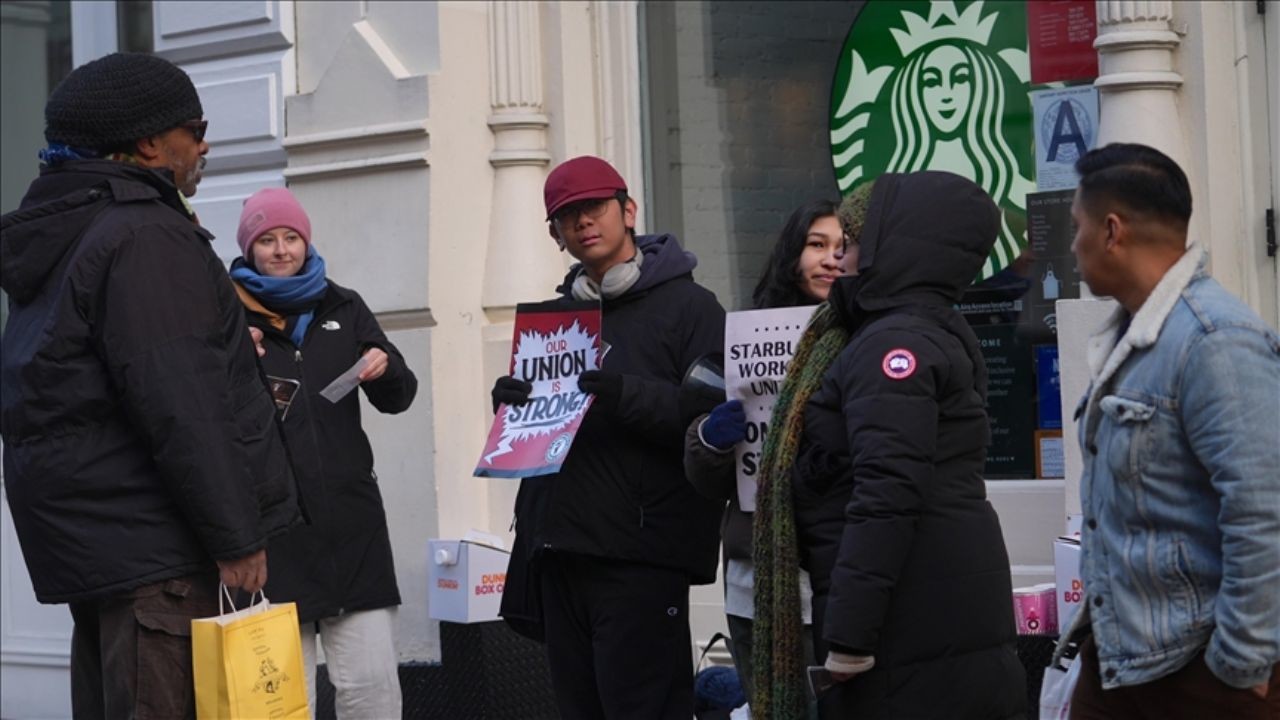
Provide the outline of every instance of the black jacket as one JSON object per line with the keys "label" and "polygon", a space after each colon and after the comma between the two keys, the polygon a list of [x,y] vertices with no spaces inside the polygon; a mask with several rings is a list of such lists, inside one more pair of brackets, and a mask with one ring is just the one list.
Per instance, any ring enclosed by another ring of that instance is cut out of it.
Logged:
{"label": "black jacket", "polygon": [[[674,236],[640,236],[636,242],[645,257],[638,282],[622,296],[603,302],[602,337],[610,347],[601,369],[623,374],[624,384],[616,413],[610,414],[595,405],[588,411],[559,474],[522,479],[516,502],[516,538],[503,604],[503,616],[523,613],[523,566],[537,550],[550,549],[681,569],[697,584],[714,582],[718,551],[718,517],[724,505],[699,496],[686,480],[682,465],[684,429],[678,406],[679,385],[687,368],[702,354],[722,351],[724,312],[712,293],[693,282],[694,257],[681,249]],[[574,268],[559,291],[568,299]]]}
{"label": "black jacket", "polygon": [[[797,503],[802,538],[824,538],[806,554],[814,573],[815,592],[824,593],[823,636],[834,649],[875,656],[875,669],[837,686],[822,702],[824,716],[882,718],[1007,718],[1025,712],[1025,677],[1015,652],[1009,563],[998,520],[986,497],[982,472],[990,433],[985,408],[987,373],[976,339],[953,305],[978,272],[999,230],[998,209],[977,185],[947,172],[881,176],[874,188],[860,245],[859,275],[838,280],[830,300],[853,334],[806,408],[807,442],[827,448],[847,447],[844,477],[796,490],[826,497],[828,504],[815,514],[814,502]],[[805,475],[803,452],[796,476]]]}
{"label": "black jacket", "polygon": [[38,600],[51,604],[121,593],[139,586],[213,567],[213,560],[241,558],[266,546],[268,539],[301,520],[296,489],[275,414],[236,293],[210,243],[211,236],[188,217],[170,173],[103,160],[70,162],[42,170],[19,207],[0,222],[0,284],[10,296],[10,313],[3,337],[0,420],[4,443],[4,486]]}
{"label": "black jacket", "polygon": [[308,622],[349,612],[399,605],[400,601],[383,502],[378,488],[371,447],[362,427],[359,394],[354,390],[335,404],[318,395],[331,381],[350,368],[367,349],[375,346],[387,352],[388,368],[380,378],[360,385],[373,407],[389,415],[407,410],[416,394],[417,380],[397,348],[389,342],[360,295],[331,281],[305,334],[301,349],[259,313],[249,311],[249,323],[263,330],[266,353],[261,362],[269,376],[301,381],[284,415],[285,434],[295,458],[295,467],[311,523],[273,542],[268,556],[269,576],[266,595],[274,601],[296,601],[300,621]]}

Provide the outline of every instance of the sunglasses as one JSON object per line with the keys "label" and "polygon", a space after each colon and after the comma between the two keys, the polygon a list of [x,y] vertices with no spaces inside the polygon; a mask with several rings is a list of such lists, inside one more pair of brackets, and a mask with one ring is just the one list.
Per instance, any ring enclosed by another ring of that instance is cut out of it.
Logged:
{"label": "sunglasses", "polygon": [[182,123],[178,126],[189,130],[197,143],[203,142],[208,126],[208,120],[204,119],[188,120]]}

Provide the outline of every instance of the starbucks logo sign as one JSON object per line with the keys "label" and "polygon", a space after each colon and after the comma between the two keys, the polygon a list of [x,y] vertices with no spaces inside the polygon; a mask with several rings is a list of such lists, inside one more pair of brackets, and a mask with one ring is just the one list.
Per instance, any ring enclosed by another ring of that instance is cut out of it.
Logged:
{"label": "starbucks logo sign", "polygon": [[1026,11],[1024,2],[880,1],[866,3],[846,37],[833,84],[830,118],[831,152],[839,188],[843,194],[885,172],[948,171],[970,178],[990,194],[1004,212],[1001,234],[978,279],[986,279],[1013,263],[1026,245],[1025,196],[1034,190]]}

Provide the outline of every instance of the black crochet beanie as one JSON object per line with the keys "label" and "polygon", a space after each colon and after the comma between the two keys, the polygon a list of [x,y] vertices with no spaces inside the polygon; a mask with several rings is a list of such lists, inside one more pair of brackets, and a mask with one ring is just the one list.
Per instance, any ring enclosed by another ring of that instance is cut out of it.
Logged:
{"label": "black crochet beanie", "polygon": [[185,121],[202,118],[204,112],[196,90],[187,73],[166,59],[143,53],[115,53],[90,62],[72,71],[53,91],[45,107],[46,141],[103,151],[112,150],[177,126]]}

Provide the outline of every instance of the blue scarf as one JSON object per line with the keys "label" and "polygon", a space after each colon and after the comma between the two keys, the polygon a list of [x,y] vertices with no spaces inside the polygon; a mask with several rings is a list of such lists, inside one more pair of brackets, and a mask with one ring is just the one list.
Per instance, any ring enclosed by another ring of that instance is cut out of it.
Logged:
{"label": "blue scarf", "polygon": [[313,246],[308,245],[305,261],[300,271],[294,276],[280,278],[262,275],[249,263],[238,257],[231,265],[230,276],[269,309],[286,316],[296,316],[297,320],[290,334],[291,339],[296,346],[301,347],[307,328],[314,316],[315,309],[327,290],[326,272],[324,260],[315,250]]}
{"label": "blue scarf", "polygon": [[47,147],[39,151],[38,155],[40,160],[47,165],[55,166],[69,160],[76,160],[93,159],[102,157],[102,153],[88,148],[76,147],[61,143],[51,142]]}

